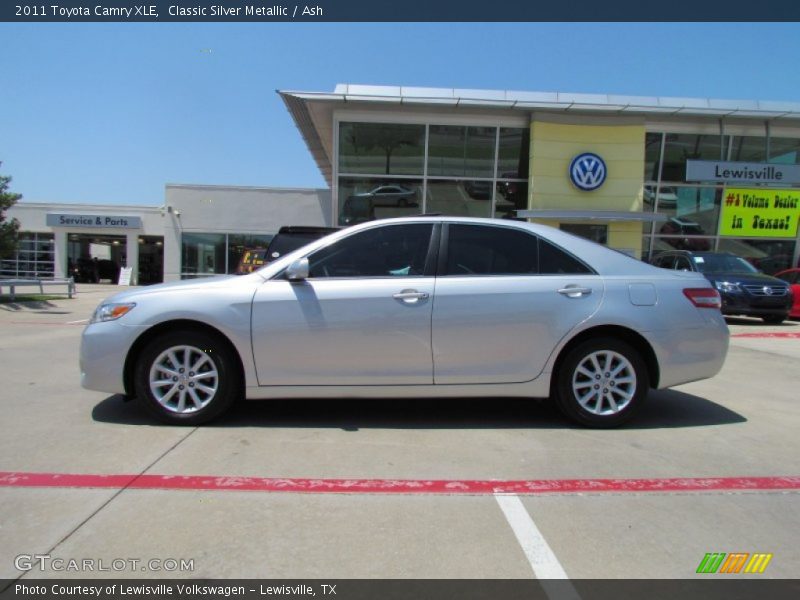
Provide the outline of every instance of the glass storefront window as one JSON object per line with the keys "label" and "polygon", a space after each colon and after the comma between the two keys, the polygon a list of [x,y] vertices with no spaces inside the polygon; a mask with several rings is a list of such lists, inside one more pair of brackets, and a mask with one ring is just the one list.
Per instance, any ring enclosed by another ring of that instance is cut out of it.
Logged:
{"label": "glass storefront window", "polygon": [[714,243],[713,238],[705,237],[671,236],[656,236],[652,238],[653,256],[655,257],[658,253],[669,250],[712,251]]}
{"label": "glass storefront window", "polygon": [[731,144],[730,160],[740,162],[764,162],[766,157],[766,138],[762,136],[733,136]]}
{"label": "glass storefront window", "polygon": [[511,219],[517,219],[516,214],[516,210],[524,210],[528,208],[528,185],[527,181],[498,181],[496,185],[496,190],[495,199],[496,205],[494,214],[496,218]]}
{"label": "glass storefront window", "polygon": [[795,240],[785,241],[761,240],[725,238],[720,238],[718,251],[723,252],[730,252],[746,259],[757,268],[767,274],[773,274],[785,269],[791,268],[795,249]]}
{"label": "glass storefront window", "polygon": [[800,164],[800,139],[794,138],[770,138],[769,162],[780,164]]}
{"label": "glass storefront window", "polygon": [[667,133],[665,143],[662,173],[662,181],[677,182],[684,182],[686,173],[686,160],[720,160],[724,157],[722,144],[724,139],[718,135],[679,134]]}
{"label": "glass storefront window", "polygon": [[528,179],[530,154],[530,128],[499,128],[499,140],[497,174],[498,179]]}
{"label": "glass storefront window", "polygon": [[226,235],[211,233],[183,233],[182,238],[181,273],[183,278],[210,276],[217,274],[224,274],[226,270]]}
{"label": "glass storefront window", "polygon": [[424,149],[425,125],[370,123],[355,123],[341,122],[339,126],[339,173],[368,174],[422,175],[424,167]]}
{"label": "glass storefront window", "polygon": [[484,180],[469,180],[465,181],[447,180],[428,180],[426,212],[439,213],[445,215],[454,215],[476,217],[490,217],[492,210],[493,186],[492,181]]}
{"label": "glass storefront window", "polygon": [[422,213],[422,180],[361,178],[340,177],[338,190],[339,212],[338,222],[340,226],[351,225],[375,219],[413,215]]}
{"label": "glass storefront window", "polygon": [[428,156],[428,176],[481,177],[492,178],[495,156],[495,147],[496,127],[474,127],[431,125],[429,129]]}
{"label": "glass storefront window", "polygon": [[259,249],[266,250],[273,236],[269,235],[237,234],[228,234],[228,273],[238,273],[240,262],[246,250]]}
{"label": "glass storefront window", "polygon": [[54,235],[50,233],[42,233],[20,232],[18,238],[16,253],[0,262],[0,276],[12,278],[25,278],[54,277]]}
{"label": "glass storefront window", "polygon": [[710,187],[698,187],[662,186],[659,191],[656,207],[656,211],[667,216],[667,222],[656,224],[656,232],[665,235],[696,236],[716,236],[721,203],[722,189]]}
{"label": "glass storefront window", "polygon": [[645,162],[644,181],[658,181],[661,147],[663,134],[648,132],[645,137]]}

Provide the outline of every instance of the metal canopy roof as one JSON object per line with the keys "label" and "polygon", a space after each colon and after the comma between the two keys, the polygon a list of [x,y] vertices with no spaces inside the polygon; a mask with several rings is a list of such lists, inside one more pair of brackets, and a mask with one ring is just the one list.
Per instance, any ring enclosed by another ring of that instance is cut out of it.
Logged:
{"label": "metal canopy roof", "polygon": [[667,215],[660,213],[648,213],[624,211],[590,210],[563,210],[534,209],[530,210],[520,210],[516,211],[517,217],[530,218],[568,220],[580,221],[589,220],[596,220],[608,222],[619,221],[654,222],[662,222],[668,219]]}
{"label": "metal canopy roof", "polygon": [[[319,167],[330,185],[332,175],[330,145],[333,141],[320,139],[319,129],[330,130],[331,124],[315,121],[310,106],[325,107],[332,113],[333,105],[352,103],[388,108],[395,106],[462,107],[488,110],[492,109],[547,112],[567,114],[574,113],[602,115],[689,117],[741,118],[783,122],[794,121],[800,126],[800,103],[788,102],[670,97],[636,96],[493,90],[338,84],[333,92],[278,91],[296,123]],[[319,116],[329,116],[327,111],[321,111]]]}

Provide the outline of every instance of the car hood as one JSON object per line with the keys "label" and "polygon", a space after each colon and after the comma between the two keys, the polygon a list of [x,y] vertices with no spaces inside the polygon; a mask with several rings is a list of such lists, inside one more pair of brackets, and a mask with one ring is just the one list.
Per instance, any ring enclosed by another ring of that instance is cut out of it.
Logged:
{"label": "car hood", "polygon": [[704,276],[712,282],[723,282],[736,283],[742,285],[780,285],[785,286],[787,283],[775,277],[759,273],[736,273],[714,272],[704,273]]}
{"label": "car hood", "polygon": [[264,282],[264,278],[256,273],[244,275],[225,275],[185,280],[148,286],[122,291],[107,298],[103,302],[135,302],[139,298],[158,294],[171,293],[194,293],[216,288],[229,288],[235,286],[254,286]]}

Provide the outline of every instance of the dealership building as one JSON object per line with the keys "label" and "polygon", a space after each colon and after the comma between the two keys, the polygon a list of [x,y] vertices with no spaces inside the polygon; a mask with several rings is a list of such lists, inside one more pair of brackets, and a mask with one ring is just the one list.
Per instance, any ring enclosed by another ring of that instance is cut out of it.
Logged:
{"label": "dealership building", "polygon": [[141,284],[233,272],[245,248],[265,246],[282,225],[345,226],[367,220],[425,213],[479,217],[528,219],[558,227],[644,259],[671,248],[728,251],[744,257],[769,274],[800,263],[800,107],[799,103],[351,85],[343,84],[331,92],[278,91],[327,183],[328,189],[247,188],[230,186],[167,185],[164,199],[157,207],[20,203],[8,212],[22,222],[18,255],[2,263],[2,276],[66,275],[81,262],[98,260],[132,268],[132,280]]}

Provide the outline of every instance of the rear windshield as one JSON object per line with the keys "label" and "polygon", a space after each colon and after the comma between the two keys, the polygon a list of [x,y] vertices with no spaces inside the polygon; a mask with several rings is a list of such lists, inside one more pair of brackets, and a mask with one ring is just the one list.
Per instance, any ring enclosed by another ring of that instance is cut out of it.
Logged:
{"label": "rear windshield", "polygon": [[757,269],[744,259],[736,256],[724,255],[702,255],[691,257],[699,271],[704,273],[715,272],[742,273],[758,273]]}

